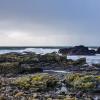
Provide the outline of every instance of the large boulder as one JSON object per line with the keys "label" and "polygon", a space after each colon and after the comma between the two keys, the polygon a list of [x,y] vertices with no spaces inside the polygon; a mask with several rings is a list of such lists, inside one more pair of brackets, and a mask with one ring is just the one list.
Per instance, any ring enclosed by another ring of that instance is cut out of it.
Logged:
{"label": "large boulder", "polygon": [[100,47],[99,47],[96,52],[98,54],[100,54]]}
{"label": "large boulder", "polygon": [[96,53],[95,50],[89,50],[89,48],[81,45],[79,46],[77,46],[68,48],[64,48],[59,50],[59,53],[71,55],[94,55]]}

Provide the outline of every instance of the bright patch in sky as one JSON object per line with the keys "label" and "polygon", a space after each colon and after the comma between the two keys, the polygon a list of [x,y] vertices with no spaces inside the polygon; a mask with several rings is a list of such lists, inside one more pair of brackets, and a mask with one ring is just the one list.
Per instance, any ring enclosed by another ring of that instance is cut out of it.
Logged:
{"label": "bright patch in sky", "polygon": [[13,32],[9,34],[8,33],[8,37],[13,38],[19,38],[23,36],[23,34],[19,32]]}

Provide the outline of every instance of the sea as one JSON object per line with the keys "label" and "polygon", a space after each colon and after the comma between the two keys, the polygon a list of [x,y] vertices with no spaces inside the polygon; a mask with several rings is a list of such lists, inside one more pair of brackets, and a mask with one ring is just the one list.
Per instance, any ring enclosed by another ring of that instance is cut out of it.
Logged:
{"label": "sea", "polygon": [[[0,54],[2,54],[14,52],[20,53],[29,52],[34,52],[38,54],[44,54],[48,53],[57,52],[58,54],[59,49],[62,48],[67,48],[65,47],[0,47]],[[76,60],[82,58],[86,58],[87,63],[90,64],[100,64],[100,54],[96,54],[96,55],[89,56],[79,55],[66,55],[66,58],[69,59]],[[93,49],[95,50],[98,48],[96,47],[89,47],[89,49]]]}

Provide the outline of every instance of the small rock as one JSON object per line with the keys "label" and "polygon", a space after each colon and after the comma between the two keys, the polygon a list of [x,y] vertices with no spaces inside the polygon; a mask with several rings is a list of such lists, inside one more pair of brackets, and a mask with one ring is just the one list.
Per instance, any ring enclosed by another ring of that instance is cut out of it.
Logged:
{"label": "small rock", "polygon": [[23,95],[25,93],[21,92],[17,92],[19,93],[15,94],[15,97],[18,97]]}
{"label": "small rock", "polygon": [[6,100],[6,98],[4,96],[0,96],[0,100]]}
{"label": "small rock", "polygon": [[48,94],[46,94],[45,97],[48,98],[51,96]]}
{"label": "small rock", "polygon": [[48,98],[47,100],[54,100],[52,98]]}
{"label": "small rock", "polygon": [[35,92],[33,95],[33,98],[37,98],[38,96],[37,92],[36,94]]}
{"label": "small rock", "polygon": [[62,94],[67,94],[68,91],[65,85],[65,84],[62,83],[62,86],[60,92]]}

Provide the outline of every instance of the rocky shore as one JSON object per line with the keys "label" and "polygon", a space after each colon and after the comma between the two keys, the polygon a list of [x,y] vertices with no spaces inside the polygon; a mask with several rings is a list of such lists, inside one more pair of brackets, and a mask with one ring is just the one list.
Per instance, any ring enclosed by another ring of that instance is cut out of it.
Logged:
{"label": "rocky shore", "polygon": [[[79,60],[75,61],[68,59],[67,58],[65,55],[60,55],[57,53],[56,52],[44,54],[38,54],[31,52],[18,53],[12,52],[13,53],[1,54],[0,57],[0,100],[100,100],[94,98],[99,98],[97,94],[98,93],[100,93],[100,65],[98,64],[88,65],[85,58],[77,59]],[[61,73],[56,71],[57,70],[63,70],[67,72],[65,73]],[[56,72],[50,71],[51,70],[56,70],[54,71]],[[45,70],[48,70],[48,72],[45,72]],[[96,92],[96,96],[95,94]]]}
{"label": "rocky shore", "polygon": [[2,74],[6,75],[10,73],[11,75],[11,73],[14,74],[21,74],[30,73],[43,72],[43,70],[49,70],[51,69],[56,70],[61,69],[63,70],[68,69],[68,66],[72,66],[84,64],[86,63],[86,60],[84,59],[80,59],[76,61],[68,60],[67,60],[65,56],[61,56],[56,53],[55,52],[42,55],[40,54],[36,54],[32,52],[26,52],[23,54],[19,53],[15,53],[1,54],[0,57],[0,74]]}
{"label": "rocky shore", "polygon": [[24,75],[20,75],[16,77],[9,77],[11,78],[5,77],[0,77],[0,100],[81,100],[94,100],[95,96],[92,96],[93,92],[97,87],[97,83],[98,85],[100,82],[100,76],[86,75],[77,73],[63,74],[63,76],[61,76],[57,74],[53,74],[53,75],[46,73],[36,73],[38,74]]}

